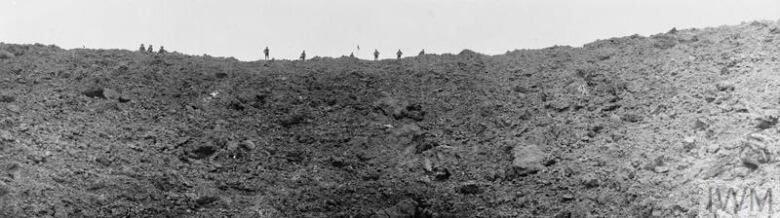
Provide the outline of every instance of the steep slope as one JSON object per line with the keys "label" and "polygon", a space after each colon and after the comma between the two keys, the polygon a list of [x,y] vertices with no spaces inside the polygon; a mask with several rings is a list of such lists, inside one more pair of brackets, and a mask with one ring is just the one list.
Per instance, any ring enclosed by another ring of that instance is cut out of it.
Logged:
{"label": "steep slope", "polygon": [[596,41],[581,48],[563,47],[509,52],[505,55],[485,56],[467,50],[455,55],[427,55],[399,60],[367,61],[345,58],[317,58],[306,61],[239,62],[233,59],[181,55],[177,53],[155,54],[117,50],[60,49],[54,46],[0,44],[0,87],[0,216],[15,217],[404,217],[631,217],[635,216],[682,217],[709,215],[707,196],[709,187],[770,187],[776,182],[777,161],[778,63],[780,35],[775,22],[753,22],[734,26],[673,31],[648,37],[633,36]]}

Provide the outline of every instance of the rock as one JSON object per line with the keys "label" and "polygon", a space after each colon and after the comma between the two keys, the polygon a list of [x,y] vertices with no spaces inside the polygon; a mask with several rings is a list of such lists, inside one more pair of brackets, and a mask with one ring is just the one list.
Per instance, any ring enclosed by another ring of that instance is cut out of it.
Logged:
{"label": "rock", "polygon": [[642,116],[637,114],[629,113],[630,114],[626,114],[621,117],[622,120],[627,122],[634,123],[639,122],[643,120],[643,118]]}
{"label": "rock", "polygon": [[216,147],[208,145],[202,145],[188,152],[188,157],[195,159],[203,159],[208,157],[212,155],[218,151]]}
{"label": "rock", "polygon": [[117,91],[113,89],[109,88],[104,88],[103,90],[103,94],[105,97],[106,98],[112,100],[116,100],[118,101],[121,96],[121,94]]}
{"label": "rock", "polygon": [[227,143],[226,148],[227,151],[234,151],[238,149],[239,147],[239,143],[235,141],[231,141]]}
{"label": "rock", "polygon": [[99,157],[95,159],[96,162],[102,165],[107,167],[111,165],[113,161],[107,157]]}
{"label": "rock", "polygon": [[132,100],[124,96],[120,96],[117,100],[119,101],[117,102],[124,103],[131,101]]}
{"label": "rock", "polygon": [[444,168],[437,167],[433,169],[433,175],[435,180],[439,181],[448,180],[451,175],[451,174],[448,169]]}
{"label": "rock", "polygon": [[565,211],[561,211],[554,216],[552,217],[555,218],[569,218],[574,217],[571,211],[563,210]]}
{"label": "rock", "polygon": [[599,186],[600,184],[599,180],[595,178],[591,178],[589,179],[585,179],[583,183],[586,188],[595,188]]}
{"label": "rock", "polygon": [[702,163],[700,167],[703,169],[700,175],[702,179],[707,179],[711,178],[716,177],[727,170],[728,170],[728,165],[729,161],[724,158],[725,159],[713,160]]}
{"label": "rock", "polygon": [[375,102],[373,103],[374,107],[381,111],[384,114],[389,116],[393,116],[397,114],[400,114],[403,109],[402,102],[399,100],[395,98],[388,96],[381,98]]}
{"label": "rock", "polygon": [[423,111],[422,106],[418,104],[410,104],[405,106],[403,110],[397,115],[393,116],[397,119],[409,118],[415,121],[421,121],[423,120],[425,115],[425,111]]}
{"label": "rock", "polygon": [[750,173],[751,169],[749,169],[746,167],[736,167],[731,172],[733,177],[738,178],[743,178],[747,176]]}
{"label": "rock", "polygon": [[460,187],[456,190],[460,193],[468,195],[480,194],[485,191],[477,185],[475,184],[468,184]]}
{"label": "rock", "polygon": [[669,171],[669,167],[663,166],[658,166],[654,167],[654,172],[659,173],[665,173]]}
{"label": "rock", "polygon": [[278,121],[280,125],[285,128],[289,128],[293,126],[300,125],[307,123],[309,118],[309,115],[304,113],[293,113],[282,119]]}
{"label": "rock", "polygon": [[392,130],[392,134],[398,137],[410,136],[414,136],[422,134],[422,130],[418,125],[414,124],[405,124],[401,126]]}
{"label": "rock", "polygon": [[716,84],[716,87],[718,91],[733,91],[735,90],[735,86],[733,83],[729,82],[721,82]]}
{"label": "rock", "polygon": [[35,154],[31,154],[27,156],[27,159],[31,161],[36,164],[43,163],[47,161],[47,155]]}
{"label": "rock", "polygon": [[255,143],[253,141],[249,140],[245,140],[238,145],[242,148],[250,151],[255,149],[257,147]]}
{"label": "rock", "polygon": [[423,169],[424,169],[428,172],[434,171],[433,170],[433,166],[432,162],[429,157],[428,159],[427,157],[423,159]]}
{"label": "rock", "polygon": [[411,104],[405,101],[402,101],[392,97],[386,96],[374,102],[374,107],[379,110],[384,114],[393,118],[399,120],[406,118],[416,121],[420,121],[424,120],[425,112],[420,104]]}
{"label": "rock", "polygon": [[418,204],[418,202],[412,199],[407,198],[407,199],[402,200],[392,207],[387,210],[387,214],[391,217],[415,217]]}
{"label": "rock", "polygon": [[21,112],[21,108],[17,105],[13,104],[8,104],[7,106],[6,104],[6,109],[11,112],[17,113]]}
{"label": "rock", "polygon": [[514,146],[512,150],[512,165],[508,170],[506,174],[506,178],[511,179],[518,177],[523,177],[529,175],[534,174],[544,168],[543,162],[544,162],[546,154],[537,146],[533,144],[520,144]]}
{"label": "rock", "polygon": [[571,193],[566,193],[562,195],[561,198],[564,201],[570,201],[575,199],[575,196]]}
{"label": "rock", "polygon": [[82,94],[88,97],[93,98],[99,98],[106,99],[106,97],[104,94],[104,90],[101,88],[92,88],[82,92]]}
{"label": "rock", "polygon": [[755,158],[751,157],[744,157],[743,156],[742,161],[743,166],[744,166],[751,170],[757,170],[760,164]]}
{"label": "rock", "polygon": [[773,116],[769,116],[771,117],[758,118],[759,124],[756,125],[756,128],[763,130],[771,128],[778,124],[778,118]]}
{"label": "rock", "polygon": [[10,103],[16,101],[16,98],[13,96],[4,95],[0,95],[0,103]]}
{"label": "rock", "polygon": [[0,50],[0,59],[7,59],[14,58],[15,56],[14,54],[5,50]]}
{"label": "rock", "polygon": [[707,146],[705,151],[709,153],[716,153],[720,150],[721,146],[719,144],[715,143],[712,143]]}
{"label": "rock", "polygon": [[0,130],[0,141],[14,142],[15,140],[14,136],[7,130]]}
{"label": "rock", "polygon": [[0,181],[0,198],[1,198],[11,193],[11,189],[5,183]]}
{"label": "rock", "polygon": [[688,136],[684,138],[682,142],[683,146],[683,149],[686,151],[690,151],[696,148],[696,138],[692,136]]}

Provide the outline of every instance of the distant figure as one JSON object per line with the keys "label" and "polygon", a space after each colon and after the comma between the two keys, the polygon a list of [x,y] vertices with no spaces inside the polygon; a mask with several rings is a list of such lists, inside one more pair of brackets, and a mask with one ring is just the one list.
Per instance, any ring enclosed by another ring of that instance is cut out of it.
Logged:
{"label": "distant figure", "polygon": [[154,52],[153,48],[154,47],[150,44],[147,50],[147,52],[152,53]]}
{"label": "distant figure", "polygon": [[145,46],[143,45],[145,44],[141,44],[139,50],[141,52],[145,52],[146,50]]}
{"label": "distant figure", "polygon": [[160,46],[159,51],[158,49],[158,53],[162,54],[165,53],[166,53],[166,51],[163,46]]}
{"label": "distant figure", "polygon": [[402,51],[399,49],[396,54],[397,54],[397,59],[400,59],[402,55]]}
{"label": "distant figure", "polygon": [[374,53],[375,61],[378,60],[379,54],[381,53],[377,52],[379,51],[375,49]]}
{"label": "distant figure", "polygon": [[351,52],[351,53],[349,57],[351,58],[355,58],[354,53],[355,52]]}
{"label": "distant figure", "polygon": [[425,53],[424,49],[420,51],[418,55],[418,56],[422,56],[426,54]]}
{"label": "distant figure", "polygon": [[301,61],[305,61],[306,57],[306,54],[304,49],[300,57],[300,59]]}
{"label": "distant figure", "polygon": [[262,51],[264,51],[265,59],[266,60],[270,59],[269,58],[269,49],[268,47],[264,47],[266,48]]}

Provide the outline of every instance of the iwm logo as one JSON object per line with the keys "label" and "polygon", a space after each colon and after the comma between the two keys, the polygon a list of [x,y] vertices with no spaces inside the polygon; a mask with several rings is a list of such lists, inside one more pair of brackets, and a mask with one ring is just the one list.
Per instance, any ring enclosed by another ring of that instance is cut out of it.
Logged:
{"label": "iwm logo", "polygon": [[706,206],[706,210],[712,214],[712,217],[772,217],[776,213],[774,203],[772,188],[761,189],[753,187],[750,188],[746,187],[741,189],[729,188],[715,188],[710,186]]}

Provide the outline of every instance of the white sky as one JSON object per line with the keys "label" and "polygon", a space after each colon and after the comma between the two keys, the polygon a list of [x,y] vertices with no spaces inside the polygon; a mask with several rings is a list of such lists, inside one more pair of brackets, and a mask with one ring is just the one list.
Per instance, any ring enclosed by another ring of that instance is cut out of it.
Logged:
{"label": "white sky", "polygon": [[[429,53],[456,53],[467,48],[484,54],[499,54],[519,48],[541,48],[556,45],[578,46],[599,39],[635,34],[648,35],[666,31],[672,28],[708,27],[738,24],[743,21],[762,20],[776,21],[780,16],[780,0],[504,0],[231,0],[0,0],[0,41],[11,43],[32,43],[55,44],[64,48],[82,47],[136,49],[142,43],[190,54],[209,54],[215,56],[232,56],[242,60],[254,60],[262,58],[262,50],[266,45],[270,47],[272,57],[279,59],[296,59],[304,48],[309,56],[342,56],[354,51],[362,58],[369,58],[374,49],[378,49],[384,58],[392,57],[399,48],[407,55],[415,55],[423,48]],[[361,48],[360,52],[355,51],[358,44]]]}

